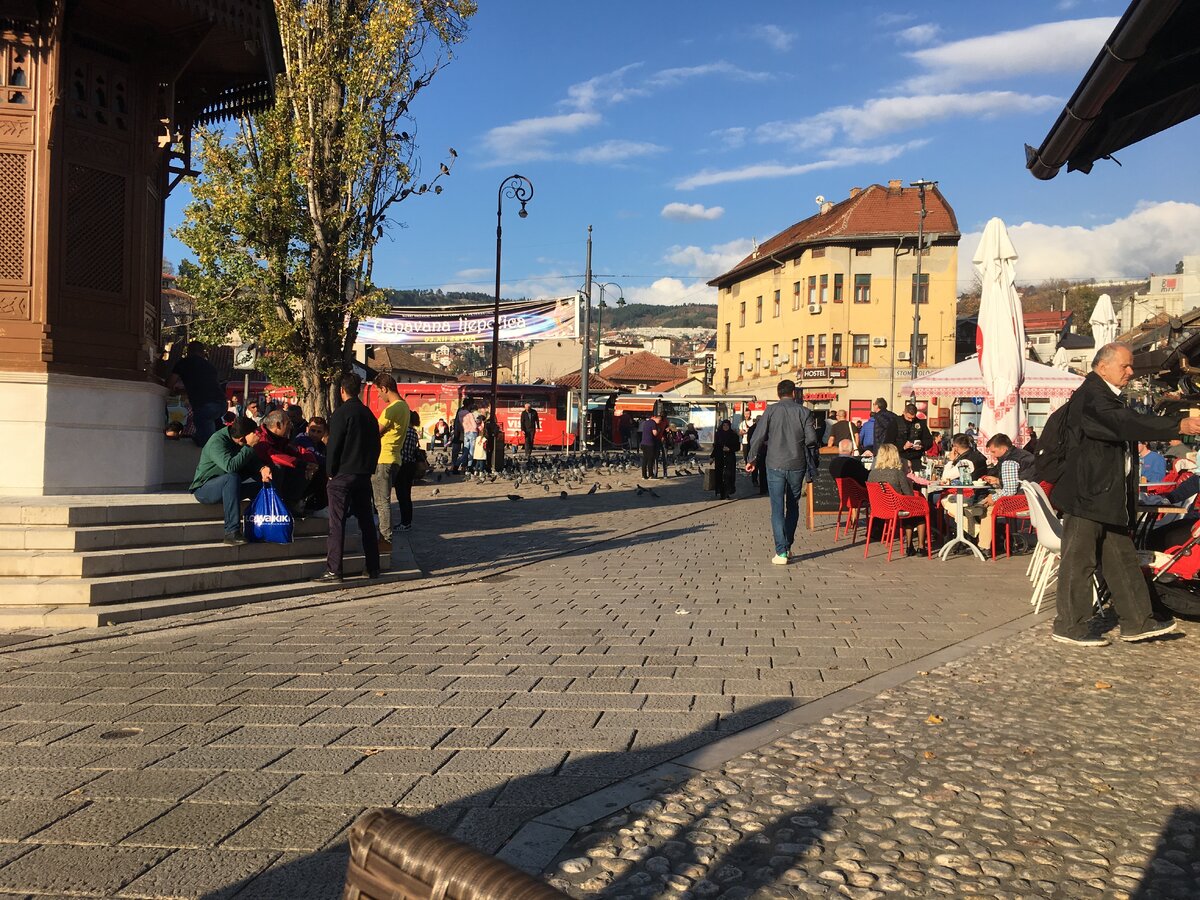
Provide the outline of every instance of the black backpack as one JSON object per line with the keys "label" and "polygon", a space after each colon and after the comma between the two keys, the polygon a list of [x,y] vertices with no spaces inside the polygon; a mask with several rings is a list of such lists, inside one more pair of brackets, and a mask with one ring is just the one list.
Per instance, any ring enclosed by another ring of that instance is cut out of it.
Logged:
{"label": "black backpack", "polygon": [[1068,422],[1069,411],[1074,397],[1048,417],[1038,438],[1033,467],[1033,473],[1038,480],[1058,484],[1067,469],[1067,457],[1073,442],[1069,433]]}

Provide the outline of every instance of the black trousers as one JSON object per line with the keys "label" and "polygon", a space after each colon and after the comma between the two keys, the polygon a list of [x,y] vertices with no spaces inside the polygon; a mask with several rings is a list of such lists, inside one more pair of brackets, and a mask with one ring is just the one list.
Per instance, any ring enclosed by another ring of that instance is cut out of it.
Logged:
{"label": "black trousers", "polygon": [[642,478],[651,478],[656,476],[657,460],[657,448],[654,446],[646,446],[644,445],[640,447],[642,455]]}
{"label": "black trousers", "polygon": [[530,458],[533,453],[535,433],[533,432],[524,432],[524,446],[526,459]]}
{"label": "black trousers", "polygon": [[377,532],[375,527],[371,476],[365,474],[331,476],[327,485],[329,520],[329,530],[327,540],[327,570],[341,575],[344,554],[345,522],[347,514],[352,515],[357,519],[361,532],[367,573],[380,572],[380,563]]}
{"label": "black trousers", "polygon": [[735,492],[736,467],[737,463],[736,454],[732,452],[724,453],[714,457],[716,483],[715,488],[719,498],[724,499],[731,495]]}
{"label": "black trousers", "polygon": [[411,495],[416,466],[415,460],[399,465],[399,474],[395,486],[400,515],[401,526],[411,526],[413,516],[413,507]]}
{"label": "black trousers", "polygon": [[1151,599],[1146,580],[1140,568],[1137,553],[1128,528],[1099,523],[1079,516],[1065,515],[1064,530],[1056,599],[1057,613],[1054,623],[1054,632],[1067,637],[1081,638],[1089,635],[1088,623],[1092,617],[1092,577],[1099,565],[1112,597],[1122,633],[1138,633],[1153,626]]}

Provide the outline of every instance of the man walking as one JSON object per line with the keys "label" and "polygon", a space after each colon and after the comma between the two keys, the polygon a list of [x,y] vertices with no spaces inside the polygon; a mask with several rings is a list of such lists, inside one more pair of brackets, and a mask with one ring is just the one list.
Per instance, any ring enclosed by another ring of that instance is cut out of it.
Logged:
{"label": "man walking", "polygon": [[379,521],[379,548],[381,552],[390,552],[392,535],[391,500],[393,493],[399,494],[400,469],[402,464],[401,451],[410,427],[411,415],[408,405],[399,395],[394,377],[387,373],[379,373],[374,382],[385,405],[378,418],[378,429],[380,437],[380,454],[371,481],[374,501]]}
{"label": "man walking", "polygon": [[1053,640],[1080,647],[1105,646],[1108,640],[1090,635],[1089,624],[1092,614],[1092,579],[1099,562],[1119,621],[1121,641],[1143,641],[1175,631],[1175,622],[1154,620],[1149,591],[1131,535],[1139,472],[1133,442],[1140,440],[1166,440],[1179,434],[1200,435],[1200,418],[1140,414],[1124,406],[1119,395],[1133,374],[1131,349],[1123,343],[1110,343],[1099,349],[1093,361],[1092,370],[1070,400],[1064,431],[1070,463],[1051,493],[1054,504],[1064,513],[1061,563],[1058,576],[1057,611],[1052,634]]}
{"label": "man walking", "polygon": [[648,416],[640,423],[640,448],[642,456],[642,478],[657,478],[657,441],[658,433],[657,420],[652,416]]}
{"label": "man walking", "polygon": [[524,406],[520,419],[520,426],[524,437],[525,457],[527,461],[532,457],[536,432],[540,429],[540,420],[537,412],[528,401]]}
{"label": "man walking", "polygon": [[327,571],[313,580],[320,583],[341,582],[346,518],[347,511],[356,518],[361,532],[368,579],[380,576],[379,550],[373,514],[371,478],[376,469],[380,454],[379,426],[375,417],[359,398],[363,381],[356,373],[348,373],[341,379],[340,393],[343,403],[330,417],[327,450],[327,469],[329,477],[327,486],[329,529],[327,541]]}
{"label": "man walking", "polygon": [[472,464],[478,425],[474,412],[476,402],[472,399],[465,399],[456,414],[454,433],[455,445],[461,449],[456,455],[452,456],[453,463],[452,472],[466,471]]}
{"label": "man walking", "polygon": [[872,445],[863,444],[864,448],[869,447],[874,455],[877,451],[878,446],[887,443],[898,445],[899,427],[899,417],[889,410],[887,400],[881,397],[875,400],[872,407],[873,413],[871,420],[873,424],[872,429]]}
{"label": "man walking", "polygon": [[[795,382],[786,378],[776,387],[779,401],[771,406],[759,417],[750,446],[749,458],[756,461],[759,449],[766,441],[765,473],[770,500],[774,548],[773,565],[787,565],[799,520],[800,498],[807,478],[816,473],[809,471],[809,447],[817,445],[818,437],[814,426],[812,412],[795,400]],[[752,474],[756,469],[756,462],[746,463],[746,470]]]}

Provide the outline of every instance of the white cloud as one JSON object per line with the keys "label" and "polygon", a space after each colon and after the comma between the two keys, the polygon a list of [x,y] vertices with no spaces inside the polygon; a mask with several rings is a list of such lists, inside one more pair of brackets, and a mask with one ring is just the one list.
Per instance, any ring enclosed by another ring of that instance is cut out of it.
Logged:
{"label": "white cloud", "polygon": [[553,154],[552,138],[573,134],[601,123],[601,115],[591,112],[577,112],[559,115],[524,119],[510,124],[493,128],[485,134],[484,143],[493,156],[492,165],[551,158]]}
{"label": "white cloud", "polygon": [[585,111],[589,111],[600,105],[608,105],[622,101],[632,96],[641,96],[645,91],[628,87],[625,82],[625,76],[642,65],[642,63],[632,63],[607,73],[603,73],[585,81],[571,85],[567,89],[567,98],[560,102],[560,106]]}
{"label": "white cloud", "polygon": [[654,73],[646,79],[646,84],[655,88],[673,87],[693,79],[715,75],[723,75],[735,80],[755,82],[766,81],[772,77],[770,73],[746,70],[724,60],[695,66],[663,69]]}
{"label": "white cloud", "polygon": [[719,170],[706,169],[685,178],[676,184],[677,189],[686,190],[713,185],[770,178],[791,177],[817,171],[866,163],[880,164],[889,162],[906,152],[928,144],[926,138],[901,144],[870,147],[851,147],[828,150],[823,159],[801,164],[760,163],[733,169]]}
{"label": "white cloud", "polygon": [[1102,17],[1054,22],[951,42],[913,52],[909,56],[927,71],[911,79],[904,84],[907,90],[923,93],[978,82],[1023,76],[1032,73],[1063,71],[1080,72],[1093,61],[1117,22],[1117,18]]}
{"label": "white cloud", "polygon": [[455,273],[454,278],[459,281],[468,282],[478,281],[480,279],[494,274],[494,269],[481,268],[469,268],[461,270]]}
{"label": "white cloud", "polygon": [[666,277],[655,281],[647,288],[637,289],[636,297],[630,298],[632,302],[647,303],[659,305],[680,305],[686,303],[705,303],[714,304],[718,301],[716,289],[708,286],[703,279],[686,282],[676,278]]}
{"label": "white cloud", "polygon": [[626,160],[664,152],[666,148],[653,143],[614,139],[579,150],[570,156],[573,161],[585,164],[615,164]]}
{"label": "white cloud", "polygon": [[1008,91],[973,92],[890,97],[870,100],[860,106],[845,106],[829,109],[807,119],[794,122],[772,122],[759,126],[755,131],[755,139],[761,143],[781,142],[794,146],[819,146],[833,142],[840,135],[851,141],[858,142],[874,139],[886,134],[924,126],[932,122],[956,117],[989,118],[1001,115],[1041,112],[1061,105],[1061,99],[1046,95],[1036,96]]}
{"label": "white cloud", "polygon": [[664,257],[665,262],[690,274],[708,280],[728,270],[750,253],[753,248],[753,242],[748,239],[737,239],[726,243],[713,246],[706,250],[694,245],[684,246],[674,246],[668,249]]}
{"label": "white cloud", "polygon": [[710,132],[710,134],[718,139],[726,149],[737,149],[745,145],[749,129],[742,127],[728,127],[730,128],[721,129]]}
{"label": "white cloud", "polygon": [[[1152,272],[1172,272],[1177,261],[1184,256],[1200,251],[1200,204],[1169,201],[1141,203],[1127,216],[1094,227],[1049,225],[1030,221],[1008,226],[1009,235],[1019,256],[1016,266],[1018,281],[1025,283],[1055,278],[1081,279],[1111,277],[1143,277]],[[978,245],[981,232],[963,234],[959,250],[959,287],[970,284],[974,274],[971,259]]]}
{"label": "white cloud", "polygon": [[924,23],[906,28],[897,33],[896,38],[897,42],[903,45],[912,44],[925,45],[936,39],[941,30],[941,26],[931,23]]}
{"label": "white cloud", "polygon": [[912,13],[883,13],[876,17],[876,24],[881,27],[888,28],[911,21],[917,17]]}
{"label": "white cloud", "polygon": [[789,32],[774,24],[755,25],[748,29],[749,36],[766,44],[773,49],[781,52],[789,50],[796,37],[795,32]]}
{"label": "white cloud", "polygon": [[660,213],[663,218],[681,221],[691,221],[716,220],[724,214],[724,208],[719,206],[705,207],[701,204],[686,204],[674,202],[665,205]]}

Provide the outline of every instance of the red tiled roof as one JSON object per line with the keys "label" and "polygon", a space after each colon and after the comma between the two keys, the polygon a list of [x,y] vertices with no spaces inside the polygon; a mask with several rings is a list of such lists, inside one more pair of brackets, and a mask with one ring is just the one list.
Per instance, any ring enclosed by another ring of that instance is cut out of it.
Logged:
{"label": "red tiled roof", "polygon": [[689,375],[667,380],[655,385],[650,386],[647,390],[653,393],[666,393],[671,391],[688,381],[693,380],[694,376]]}
{"label": "red tiled roof", "polygon": [[397,376],[397,381],[405,381],[396,373],[417,375],[444,381],[452,381],[456,378],[446,370],[419,358],[410,352],[399,347],[384,345],[375,345],[372,351],[372,367],[377,371],[385,371]]}
{"label": "red tiled roof", "polygon": [[1066,328],[1074,315],[1071,311],[1050,310],[1046,311],[1023,312],[1023,322],[1026,333],[1033,332],[1059,332]]}
{"label": "red tiled roof", "polygon": [[604,377],[613,382],[656,383],[670,379],[683,377],[687,375],[686,367],[674,365],[648,351],[641,351],[620,358],[601,370]]}
{"label": "red tiled roof", "polygon": [[[588,380],[590,391],[611,391],[618,390],[618,386],[600,374],[590,373]],[[579,389],[581,380],[579,371],[555,378],[555,383],[560,386],[564,386],[573,389]]]}
{"label": "red tiled roof", "polygon": [[[756,252],[746,257],[731,269],[708,282],[709,286],[722,286],[755,267],[779,266],[771,257],[782,257],[797,246],[818,245],[865,238],[916,234],[918,224],[920,203],[918,188],[890,187],[872,185],[853,196],[834,204],[827,212],[814,215],[795,224],[760,244]],[[956,238],[960,235],[954,212],[938,189],[934,187],[926,190],[926,207],[925,232]]]}

